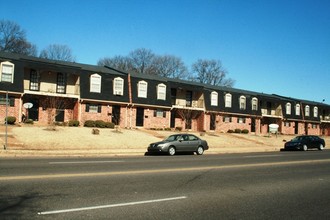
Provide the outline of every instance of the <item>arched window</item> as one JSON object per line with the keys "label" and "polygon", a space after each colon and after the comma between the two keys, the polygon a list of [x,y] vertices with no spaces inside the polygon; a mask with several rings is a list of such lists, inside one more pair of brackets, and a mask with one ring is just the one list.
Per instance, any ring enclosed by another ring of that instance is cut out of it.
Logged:
{"label": "arched window", "polygon": [[90,92],[101,93],[101,77],[100,75],[95,73],[96,74],[92,74],[90,77]]}
{"label": "arched window", "polygon": [[124,79],[123,79],[120,77],[116,77],[115,79],[114,77],[113,86],[113,94],[116,95],[122,96],[123,95],[124,87]]}
{"label": "arched window", "polygon": [[300,115],[300,104],[296,104],[295,111],[297,116]]}
{"label": "arched window", "polygon": [[225,96],[225,107],[231,108],[232,106],[232,95],[229,93],[228,92]]}
{"label": "arched window", "polygon": [[211,106],[218,106],[218,93],[214,91],[212,92],[211,93]]}
{"label": "arched window", "polygon": [[291,103],[287,103],[286,106],[286,113],[287,115],[291,115]]}
{"label": "arched window", "polygon": [[246,108],[246,97],[244,96],[240,96],[239,101],[239,106],[241,110],[245,110]]}
{"label": "arched window", "polygon": [[139,81],[138,84],[138,97],[143,98],[147,98],[147,91],[148,83],[145,81]]}
{"label": "arched window", "polygon": [[310,108],[307,104],[305,107],[305,116],[310,116]]}
{"label": "arched window", "polygon": [[158,84],[157,87],[157,99],[160,100],[166,100],[166,85],[162,83],[160,84]]}
{"label": "arched window", "polygon": [[313,115],[314,117],[318,117],[318,107],[314,107],[313,110]]}
{"label": "arched window", "polygon": [[14,64],[10,62],[3,62],[1,63],[0,64],[0,81],[3,82],[8,82],[13,83],[14,75]]}
{"label": "arched window", "polygon": [[253,111],[257,111],[258,109],[258,100],[255,96],[253,99],[252,97],[252,109]]}

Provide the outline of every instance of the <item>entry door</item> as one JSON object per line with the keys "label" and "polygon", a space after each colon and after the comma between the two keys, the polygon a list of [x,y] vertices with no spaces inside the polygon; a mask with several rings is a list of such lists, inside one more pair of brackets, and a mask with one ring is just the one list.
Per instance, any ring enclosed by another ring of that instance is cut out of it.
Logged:
{"label": "entry door", "polygon": [[28,119],[32,119],[34,121],[38,121],[39,113],[39,100],[35,99],[36,100],[30,100],[30,101],[33,105],[33,107],[29,109],[28,110]]}
{"label": "entry door", "polygon": [[255,118],[252,118],[251,121],[251,132],[255,132],[256,130],[256,122]]}
{"label": "entry door", "polygon": [[65,111],[62,109],[56,109],[55,121],[58,122],[64,122]]}
{"label": "entry door", "polygon": [[136,126],[143,126],[144,124],[144,108],[137,108],[136,122]]}
{"label": "entry door", "polygon": [[175,121],[176,111],[174,110],[171,111],[170,127],[170,128],[174,128],[175,126]]}
{"label": "entry door", "polygon": [[210,113],[210,130],[215,130],[216,128],[216,115],[212,113],[211,115]]}
{"label": "entry door", "polygon": [[112,109],[112,121],[115,125],[119,125],[120,121],[120,106],[113,106]]}

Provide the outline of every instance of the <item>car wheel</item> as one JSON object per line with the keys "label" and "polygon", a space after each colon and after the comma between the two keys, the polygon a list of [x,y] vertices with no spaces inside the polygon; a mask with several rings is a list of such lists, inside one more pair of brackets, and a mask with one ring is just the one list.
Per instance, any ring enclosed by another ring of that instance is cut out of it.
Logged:
{"label": "car wheel", "polygon": [[171,156],[175,155],[176,151],[175,147],[171,146],[168,148],[168,154]]}
{"label": "car wheel", "polygon": [[196,154],[198,155],[202,155],[204,152],[204,150],[202,146],[199,146],[197,149]]}
{"label": "car wheel", "polygon": [[321,150],[321,152],[324,148],[323,144],[320,144],[319,146],[319,150]]}
{"label": "car wheel", "polygon": [[303,145],[302,149],[303,151],[307,151],[308,149],[307,145]]}

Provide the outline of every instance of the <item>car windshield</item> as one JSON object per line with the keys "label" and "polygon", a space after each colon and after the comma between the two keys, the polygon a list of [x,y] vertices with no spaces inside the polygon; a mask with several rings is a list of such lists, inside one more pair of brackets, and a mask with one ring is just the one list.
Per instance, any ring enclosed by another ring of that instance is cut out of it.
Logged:
{"label": "car windshield", "polygon": [[181,137],[181,135],[172,135],[170,136],[163,141],[175,141],[180,139]]}

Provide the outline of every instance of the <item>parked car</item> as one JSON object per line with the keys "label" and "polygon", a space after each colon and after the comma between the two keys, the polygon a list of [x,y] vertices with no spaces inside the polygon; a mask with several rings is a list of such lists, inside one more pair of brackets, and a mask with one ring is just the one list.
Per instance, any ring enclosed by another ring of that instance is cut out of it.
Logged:
{"label": "parked car", "polygon": [[284,149],[287,150],[300,150],[307,151],[308,149],[315,148],[322,150],[325,148],[325,143],[324,139],[314,135],[305,135],[303,136],[298,136],[289,141],[284,144]]}
{"label": "parked car", "polygon": [[197,155],[201,155],[205,152],[204,151],[209,149],[207,141],[203,140],[192,134],[173,134],[175,135],[171,135],[167,138],[162,141],[154,143],[151,143],[147,149],[149,154],[150,153],[167,153],[172,156],[173,155],[174,155],[178,152],[196,152]]}

